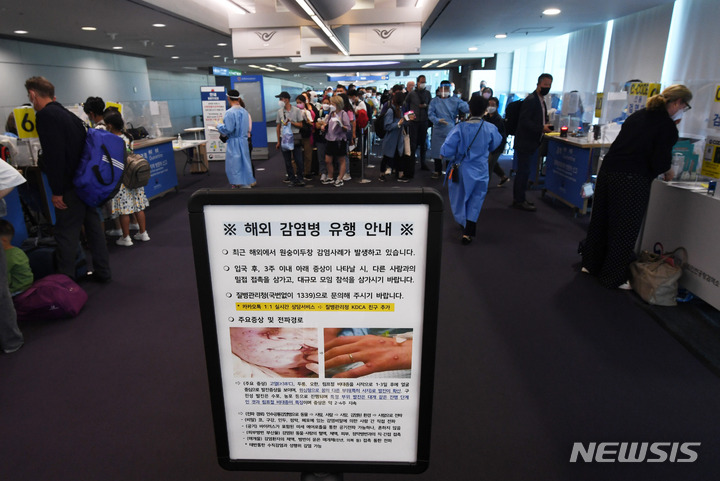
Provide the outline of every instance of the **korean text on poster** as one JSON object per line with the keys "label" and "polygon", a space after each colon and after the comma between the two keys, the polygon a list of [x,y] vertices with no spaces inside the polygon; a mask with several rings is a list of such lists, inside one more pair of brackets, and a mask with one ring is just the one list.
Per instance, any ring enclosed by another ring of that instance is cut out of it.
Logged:
{"label": "korean text on poster", "polygon": [[417,437],[428,213],[427,205],[358,205],[240,206],[205,206],[205,219],[229,444],[231,459],[292,460],[305,461],[314,457],[334,461],[415,462]]}

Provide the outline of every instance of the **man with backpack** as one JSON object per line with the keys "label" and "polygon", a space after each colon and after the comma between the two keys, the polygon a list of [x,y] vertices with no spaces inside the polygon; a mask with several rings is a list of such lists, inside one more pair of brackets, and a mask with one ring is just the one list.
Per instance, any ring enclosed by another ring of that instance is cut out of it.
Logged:
{"label": "man with backpack", "polygon": [[529,179],[532,160],[542,141],[543,135],[551,131],[551,127],[548,123],[547,109],[544,99],[551,89],[553,77],[549,73],[544,73],[539,76],[536,90],[526,97],[522,102],[518,117],[515,133],[514,149],[517,161],[517,170],[514,182],[512,207],[527,211],[536,211],[535,204],[526,200],[526,193]]}
{"label": "man with backpack", "polygon": [[55,92],[54,85],[43,77],[31,77],[25,83],[28,97],[36,112],[37,129],[42,151],[39,163],[40,170],[46,174],[52,193],[52,203],[55,208],[56,221],[54,231],[54,236],[57,243],[56,257],[57,263],[57,272],[75,279],[76,269],[75,262],[81,231],[84,225],[88,246],[91,252],[94,269],[93,279],[103,283],[112,279],[105,236],[101,226],[100,218],[95,208],[87,205],[77,196],[73,181],[85,144],[86,130],[81,120],[55,100]]}

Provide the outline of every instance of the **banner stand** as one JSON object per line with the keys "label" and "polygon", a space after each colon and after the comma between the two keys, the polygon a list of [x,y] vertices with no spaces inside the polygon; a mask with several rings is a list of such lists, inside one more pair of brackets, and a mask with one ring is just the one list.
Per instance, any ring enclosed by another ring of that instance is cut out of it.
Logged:
{"label": "banner stand", "polygon": [[282,193],[276,189],[228,190],[199,190],[192,195],[188,206],[218,462],[226,470],[296,471],[306,481],[342,481],[344,472],[420,473],[428,469],[429,459],[442,241],[443,198],[436,190],[427,188],[402,189],[379,188],[353,192],[299,190]]}

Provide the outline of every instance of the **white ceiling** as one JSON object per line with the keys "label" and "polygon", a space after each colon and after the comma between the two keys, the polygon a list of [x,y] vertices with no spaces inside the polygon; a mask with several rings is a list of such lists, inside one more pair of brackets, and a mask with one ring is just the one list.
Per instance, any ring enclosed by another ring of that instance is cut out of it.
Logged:
{"label": "white ceiling", "polygon": [[[309,84],[319,83],[330,70],[302,69],[288,58],[246,59],[233,56],[228,19],[228,0],[58,0],[51,2],[44,0],[19,0],[0,7],[0,36],[95,49],[145,57],[149,68],[178,72],[207,72],[210,66],[228,66],[250,73],[267,73],[251,69],[248,65],[277,64],[291,71],[284,74],[271,74],[278,77],[292,77]],[[390,70],[415,70],[429,60],[458,58],[462,62],[472,63],[481,57],[512,51],[517,48],[673,1],[669,0],[604,0],[596,2],[569,0],[563,2],[552,0],[418,0],[418,9],[422,22],[421,54],[398,56],[402,62]],[[244,15],[248,28],[254,28],[254,18],[259,18],[271,8],[273,14],[286,8],[274,8],[282,0],[232,0],[255,14]],[[355,0],[355,8],[387,8],[390,1],[399,6],[413,4],[408,0]],[[550,6],[563,9],[559,16],[543,16],[542,11]],[[291,13],[285,13],[291,23],[304,26],[308,22]],[[496,33],[508,33],[507,39],[494,39]],[[337,60],[360,60],[355,57],[350,58],[337,54]],[[95,26],[96,31],[82,31],[81,26]],[[387,23],[382,14],[377,16],[377,23]],[[27,30],[27,35],[15,35],[14,30]],[[333,72],[345,72],[357,70],[337,68]],[[152,27],[154,23],[166,24],[163,28]],[[477,51],[469,52],[468,47],[476,47]],[[351,18],[350,13],[339,19]]]}

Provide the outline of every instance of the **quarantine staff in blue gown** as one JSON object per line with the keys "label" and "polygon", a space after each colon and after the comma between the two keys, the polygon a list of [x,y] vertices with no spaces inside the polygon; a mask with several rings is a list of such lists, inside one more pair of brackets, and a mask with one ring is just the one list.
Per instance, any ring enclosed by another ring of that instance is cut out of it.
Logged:
{"label": "quarantine staff in blue gown", "polygon": [[458,97],[450,96],[450,81],[442,81],[438,91],[438,96],[434,97],[431,101],[428,108],[428,118],[433,125],[432,130],[430,150],[428,156],[434,160],[435,167],[433,177],[438,179],[442,171],[441,147],[448,135],[455,125],[455,120],[460,113],[465,114],[469,112],[469,104]]}
{"label": "quarantine staff in blue gown", "polygon": [[229,182],[233,188],[240,187],[250,188],[256,181],[252,172],[252,167],[248,145],[249,113],[239,105],[239,94],[237,90],[230,90],[227,97],[231,107],[224,114],[223,123],[217,125],[218,132],[227,136],[225,168]]}
{"label": "quarantine staff in blue gown", "polygon": [[464,227],[462,239],[463,244],[469,244],[475,235],[476,222],[479,216],[487,191],[489,179],[489,171],[488,158],[490,152],[498,147],[502,141],[502,137],[494,125],[481,119],[488,105],[488,100],[480,96],[475,96],[471,100],[469,105],[472,117],[466,122],[461,123],[454,127],[441,147],[441,153],[443,157],[449,160],[448,173],[452,164],[459,163],[459,181],[447,180],[451,208],[456,222]]}

